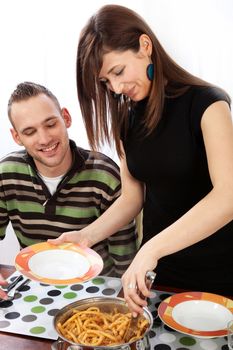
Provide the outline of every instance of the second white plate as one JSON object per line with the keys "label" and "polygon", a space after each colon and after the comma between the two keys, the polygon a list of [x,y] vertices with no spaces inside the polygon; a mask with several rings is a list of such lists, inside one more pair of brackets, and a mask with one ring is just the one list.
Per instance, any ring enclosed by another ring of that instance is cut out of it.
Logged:
{"label": "second white plate", "polygon": [[223,296],[210,293],[198,292],[187,292],[175,294],[166,299],[159,305],[158,314],[162,321],[171,328],[176,330],[182,333],[191,335],[202,338],[222,337],[227,335],[227,324],[233,317],[233,301]]}

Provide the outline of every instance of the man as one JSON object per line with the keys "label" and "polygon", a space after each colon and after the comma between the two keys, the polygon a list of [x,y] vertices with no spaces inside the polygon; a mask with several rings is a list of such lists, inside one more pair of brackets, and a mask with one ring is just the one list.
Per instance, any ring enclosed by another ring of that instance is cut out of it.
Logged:
{"label": "man", "polygon": [[[67,130],[71,125],[71,116],[66,108],[61,108],[57,99],[49,90],[42,86],[34,83],[27,82],[19,84],[11,96],[8,105],[8,115],[12,126],[11,133],[14,140],[18,145],[25,146],[23,150],[12,153],[3,158],[0,163],[0,239],[4,238],[7,226],[10,220],[15,233],[22,248],[49,239],[57,238],[64,232],[82,229],[101,215],[114,201],[120,194],[120,178],[118,166],[108,157],[100,153],[85,150],[76,146],[74,142],[69,139]],[[104,261],[104,267],[102,274],[120,277],[129,265],[135,255],[137,244],[137,236],[133,222],[105,240],[96,244],[92,247],[101,255]]]}

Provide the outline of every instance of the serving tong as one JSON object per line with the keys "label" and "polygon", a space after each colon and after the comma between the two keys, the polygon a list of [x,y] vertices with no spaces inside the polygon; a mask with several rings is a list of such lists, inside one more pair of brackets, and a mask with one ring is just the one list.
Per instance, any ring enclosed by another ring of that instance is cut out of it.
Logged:
{"label": "serving tong", "polygon": [[16,292],[20,291],[24,285],[28,284],[30,281],[30,279],[27,279],[23,281],[19,286],[18,283],[23,280],[23,275],[19,275],[19,276],[15,278],[13,282],[9,284],[8,285],[4,290],[7,294],[7,299],[4,299],[0,300],[0,303],[6,301],[10,301],[14,299]]}
{"label": "serving tong", "polygon": [[[137,329],[138,318],[140,317],[139,313],[136,317],[131,317],[130,324],[126,332],[125,337],[126,341],[129,341],[132,337],[134,335],[134,331],[136,327]],[[148,289],[150,291],[156,276],[156,273],[153,271],[147,271],[146,275],[145,276],[145,282]],[[145,300],[145,296],[141,293],[140,292],[140,297]]]}

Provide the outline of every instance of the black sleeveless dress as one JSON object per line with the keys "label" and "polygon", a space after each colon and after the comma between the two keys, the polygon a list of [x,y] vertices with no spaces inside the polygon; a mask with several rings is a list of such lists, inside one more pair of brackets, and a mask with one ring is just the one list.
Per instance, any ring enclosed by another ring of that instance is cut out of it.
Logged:
{"label": "black sleeveless dress", "polygon": [[[212,185],[208,169],[207,160],[200,123],[204,111],[213,103],[220,100],[228,101],[227,97],[222,90],[212,87],[192,87],[181,96],[174,98],[166,98],[163,115],[156,129],[147,138],[142,138],[141,133],[146,100],[139,102],[136,109],[132,112],[127,135],[123,140],[129,171],[135,178],[145,183],[146,187],[146,193],[143,216],[143,244],[178,219],[206,195],[212,189]],[[157,268],[157,276],[156,283],[191,290],[205,291],[227,295],[233,295],[233,221],[232,221],[210,237],[178,252],[160,259]]]}

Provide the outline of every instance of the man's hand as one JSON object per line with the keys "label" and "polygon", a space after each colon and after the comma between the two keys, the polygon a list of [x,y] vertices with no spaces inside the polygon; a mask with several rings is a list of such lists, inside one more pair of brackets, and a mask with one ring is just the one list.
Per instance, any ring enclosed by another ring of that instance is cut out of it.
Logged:
{"label": "man's hand", "polygon": [[[5,291],[3,291],[0,287],[0,298],[5,300],[6,298],[7,300],[7,295]],[[1,274],[0,275],[0,286],[2,286],[7,285],[7,281],[3,278]]]}

